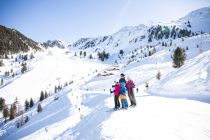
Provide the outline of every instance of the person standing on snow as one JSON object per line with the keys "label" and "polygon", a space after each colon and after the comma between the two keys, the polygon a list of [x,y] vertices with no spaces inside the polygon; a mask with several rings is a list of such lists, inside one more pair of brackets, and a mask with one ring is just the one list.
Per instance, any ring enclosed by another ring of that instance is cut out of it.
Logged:
{"label": "person standing on snow", "polygon": [[120,89],[119,96],[120,94],[121,104],[123,109],[127,109],[128,108],[128,104],[126,94],[126,89],[125,84],[126,83],[122,82],[120,84]]}
{"label": "person standing on snow", "polygon": [[113,86],[114,88],[114,98],[115,108],[114,109],[116,110],[120,108],[119,95],[120,90],[120,86],[119,82],[115,82],[117,83]]}
{"label": "person standing on snow", "polygon": [[132,81],[130,77],[127,77],[128,80],[126,84],[126,88],[128,92],[128,95],[131,105],[129,105],[135,107],[136,105],[136,100],[134,95],[134,91],[135,85],[133,81],[133,79]]}
{"label": "person standing on snow", "polygon": [[121,84],[122,82],[126,83],[125,76],[126,75],[122,73],[121,72],[120,77],[119,83]]}

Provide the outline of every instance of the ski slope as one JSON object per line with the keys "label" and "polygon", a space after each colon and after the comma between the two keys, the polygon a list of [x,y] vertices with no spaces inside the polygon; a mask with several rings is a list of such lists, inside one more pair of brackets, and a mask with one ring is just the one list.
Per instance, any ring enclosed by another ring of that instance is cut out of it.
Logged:
{"label": "ski slope", "polygon": [[[142,46],[145,54],[148,50],[148,38],[147,26],[141,25],[134,27],[125,27],[118,32],[111,35],[92,39],[84,37],[68,48],[64,47],[49,47],[36,55],[35,60],[30,62],[29,69],[26,73],[18,75],[16,78],[12,79],[0,88],[0,97],[6,98],[6,103],[10,105],[17,97],[23,108],[24,101],[31,98],[35,99],[35,106],[23,114],[29,116],[29,122],[17,129],[15,124],[22,116],[3,124],[4,119],[0,115],[0,139],[9,140],[17,139],[30,140],[94,140],[125,140],[129,139],[134,140],[168,139],[173,140],[210,140],[210,50],[209,17],[209,7],[191,13],[175,23],[185,27],[188,20],[191,22],[193,30],[199,31],[203,29],[205,33],[193,36],[173,39],[172,46],[162,46],[161,43],[155,40],[149,44],[155,46],[157,52],[151,56],[141,58],[140,50],[134,51]],[[125,75],[132,78],[140,92],[135,91],[137,106],[126,110],[122,110],[114,111],[114,98],[110,91],[114,81],[118,81],[121,73],[125,73]],[[187,59],[182,67],[178,69],[173,68],[171,57],[172,53],[177,46],[186,49]],[[80,51],[87,51],[87,56],[92,52],[94,58],[97,58],[97,49],[100,51],[105,50],[111,53],[109,60],[102,62],[96,59],[89,59],[86,57],[79,56]],[[60,91],[54,94],[55,86],[62,85],[66,82],[74,81],[69,85],[65,87]],[[42,89],[51,95],[41,102],[38,102]],[[121,49],[125,51],[124,57],[120,58],[119,65],[113,65]],[[43,110],[41,113],[37,113],[37,103],[41,103]],[[130,58],[133,53],[138,53],[135,60],[129,63]],[[9,69],[12,62],[8,61],[3,69]],[[156,75],[159,70],[161,73],[161,79],[157,80]],[[172,38],[167,39],[169,40],[164,39],[165,43],[169,44]],[[91,45],[91,43],[98,44],[93,47],[83,48]],[[145,82],[149,83],[149,88],[145,89]],[[205,24],[201,29],[200,23]],[[79,55],[74,57],[75,52]],[[62,42],[58,41],[58,42],[62,46]],[[135,39],[138,39],[135,45]]]}
{"label": "ski slope", "polygon": [[[119,71],[111,71],[115,74],[107,77],[97,76],[97,73],[93,73],[97,68],[99,72],[106,71],[110,71],[113,67],[92,61],[80,60],[72,55],[68,56],[64,55],[65,51],[53,48],[50,53],[42,58],[35,64],[33,69],[7,86],[19,86],[15,83],[24,82],[28,77],[38,84],[41,82],[42,88],[50,83],[57,82],[56,78],[59,77],[64,81],[68,78],[72,78],[75,82],[58,93],[52,95],[41,103],[44,111],[40,113],[36,113],[36,106],[25,113],[30,117],[30,121],[18,130],[15,126],[15,120],[9,122],[5,125],[1,127],[1,139],[9,140],[14,139],[22,139],[26,140],[35,139],[85,139],[89,140],[96,139],[141,139],[148,140],[152,139],[195,140],[199,139],[206,140],[210,139],[210,104],[203,102],[181,98],[170,98],[162,97],[150,94],[150,90],[160,95],[162,93],[158,85],[162,85],[162,88],[167,87],[163,85],[173,79],[169,74],[174,73],[176,82],[180,80],[176,78],[186,77],[185,71],[195,70],[195,74],[199,72],[203,73],[203,68],[207,68],[207,73],[206,80],[209,80],[209,51],[204,52],[196,57],[187,60],[186,65],[180,70],[174,70],[171,66],[171,62],[167,62],[159,63],[158,66],[145,60],[145,64],[134,63],[125,67],[120,67]],[[109,90],[114,81],[118,80],[121,72],[123,72],[134,80],[140,92],[136,93],[137,107],[126,110],[113,111],[113,95],[110,95]],[[31,91],[30,96],[26,94],[24,100],[26,96],[30,97],[33,95],[38,98],[41,92],[35,93],[37,87],[29,84]],[[158,68],[163,74],[163,80],[158,83],[155,78]],[[150,82],[151,89],[147,90],[144,85],[145,80]],[[171,88],[169,94],[176,92],[176,88]],[[196,77],[193,81],[200,80],[200,77]],[[161,53],[160,58],[164,57],[165,53]],[[55,97],[59,97],[58,101],[54,101]],[[201,60],[194,65],[195,60]],[[6,93],[5,86],[2,90]],[[40,71],[46,73],[40,75]],[[21,91],[17,97],[21,97]],[[183,75],[175,77],[181,73]],[[209,88],[204,85],[204,89]],[[7,94],[4,93],[5,99]],[[195,66],[199,65],[199,69]],[[188,94],[191,94],[190,89]]]}

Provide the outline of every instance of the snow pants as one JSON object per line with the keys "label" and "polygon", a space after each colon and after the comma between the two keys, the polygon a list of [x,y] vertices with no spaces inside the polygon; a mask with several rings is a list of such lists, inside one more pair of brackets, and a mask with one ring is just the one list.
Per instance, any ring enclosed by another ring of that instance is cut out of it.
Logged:
{"label": "snow pants", "polygon": [[120,107],[119,96],[117,96],[115,94],[114,98],[115,108],[116,109]]}
{"label": "snow pants", "polygon": [[128,94],[128,95],[131,105],[136,105],[136,100],[134,94],[132,90],[131,89],[129,93]]}
{"label": "snow pants", "polygon": [[121,99],[122,108],[128,108],[128,104],[127,99]]}

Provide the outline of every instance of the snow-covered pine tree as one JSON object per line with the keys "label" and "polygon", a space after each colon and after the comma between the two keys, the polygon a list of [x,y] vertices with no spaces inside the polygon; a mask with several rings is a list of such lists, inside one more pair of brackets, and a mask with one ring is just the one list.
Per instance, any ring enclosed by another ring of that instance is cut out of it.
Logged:
{"label": "snow-covered pine tree", "polygon": [[42,107],[40,103],[39,103],[37,107],[37,112],[42,112]]}
{"label": "snow-covered pine tree", "polygon": [[45,91],[44,98],[46,99],[48,96],[47,91]]}
{"label": "snow-covered pine tree", "polygon": [[26,100],[25,103],[25,111],[27,111],[29,109],[30,105],[28,100]]}
{"label": "snow-covered pine tree", "polygon": [[41,90],[40,99],[39,101],[43,101],[44,99],[44,92],[42,91]]}
{"label": "snow-covered pine tree", "polygon": [[172,55],[173,63],[173,67],[175,68],[179,68],[183,65],[185,60],[186,60],[186,55],[183,49],[179,47],[177,47],[174,52],[173,57]]}
{"label": "snow-covered pine tree", "polygon": [[3,60],[0,60],[0,67],[4,66]]}
{"label": "snow-covered pine tree", "polygon": [[10,112],[9,117],[10,115],[10,120],[13,120],[16,116],[16,105],[14,104],[12,104],[10,108]]}
{"label": "snow-covered pine tree", "polygon": [[124,51],[122,50],[120,50],[119,54],[122,55],[124,54]]}
{"label": "snow-covered pine tree", "polygon": [[5,105],[5,99],[1,97],[0,98],[0,111],[2,111]]}
{"label": "snow-covered pine tree", "polygon": [[32,108],[34,106],[34,102],[32,98],[30,100],[30,108]]}
{"label": "snow-covered pine tree", "polygon": [[93,57],[91,53],[89,56],[89,59],[93,59]]}
{"label": "snow-covered pine tree", "polygon": [[85,58],[87,54],[87,53],[85,51],[83,54]]}
{"label": "snow-covered pine tree", "polygon": [[25,73],[27,70],[27,63],[22,63],[21,67],[22,65],[21,72],[21,73]]}
{"label": "snow-covered pine tree", "polygon": [[2,77],[1,80],[0,86],[2,86],[4,83],[4,81]]}
{"label": "snow-covered pine tree", "polygon": [[7,105],[5,105],[3,111],[3,116],[5,120],[4,122],[6,123],[7,119],[9,116],[9,110]]}
{"label": "snow-covered pine tree", "polygon": [[81,57],[83,52],[81,50],[80,53],[80,57]]}

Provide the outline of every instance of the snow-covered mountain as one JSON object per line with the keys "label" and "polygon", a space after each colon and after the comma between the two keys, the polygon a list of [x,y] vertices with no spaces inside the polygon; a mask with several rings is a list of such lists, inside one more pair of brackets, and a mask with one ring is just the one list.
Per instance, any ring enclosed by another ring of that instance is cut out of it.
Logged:
{"label": "snow-covered mountain", "polygon": [[[111,54],[110,60],[117,60],[118,58],[119,51],[122,50],[125,52],[125,55],[134,51],[140,47],[144,48],[148,46],[155,46],[163,42],[168,42],[177,38],[181,38],[193,36],[205,32],[210,32],[210,7],[206,7],[208,8],[203,8],[192,12],[184,17],[175,22],[168,23],[164,24],[164,23],[159,24],[159,23],[148,26],[146,25],[132,26],[128,26],[123,28],[117,32],[111,35],[93,38],[82,38],[77,41],[69,46],[70,49],[77,50],[82,50],[91,53],[96,56],[98,52],[105,51]],[[112,63],[114,62],[116,61],[112,61]]]}
{"label": "snow-covered mountain", "polygon": [[66,42],[59,40],[49,40],[47,41],[42,43],[43,46],[48,47],[55,47],[63,49],[66,48],[67,45]]}
{"label": "snow-covered mountain", "polygon": [[[178,21],[170,23],[160,23],[148,26],[144,25],[134,26],[128,26],[111,35],[92,38],[82,38],[65,48],[60,41],[48,41],[46,46],[51,46],[41,52],[36,52],[34,59],[18,59],[12,58],[4,61],[5,65],[0,68],[0,78],[4,80],[3,85],[0,80],[0,97],[4,98],[9,108],[16,100],[16,96],[19,103],[18,110],[23,111],[23,115],[17,114],[16,119],[10,120],[7,116],[7,123],[3,123],[5,119],[0,112],[0,139],[10,140],[13,139],[25,139],[30,140],[39,139],[68,139],[79,140],[83,139],[87,140],[100,139],[110,140],[129,139],[136,140],[140,139],[149,140],[153,139],[194,140],[200,139],[205,140],[210,140],[210,39],[209,26],[199,26],[208,23],[210,8],[204,8],[195,11]],[[121,73],[123,73],[134,81],[135,85],[134,91],[137,103],[137,107],[113,111],[114,99],[113,94],[109,94],[115,81],[118,81]],[[172,61],[171,57],[174,51],[177,47],[181,47],[185,52],[187,57],[183,66],[177,69],[172,67]],[[110,54],[109,59],[103,62],[99,60],[97,54],[104,50]],[[25,100],[34,99],[34,105],[25,111]],[[21,67],[20,63],[26,63],[29,68],[26,72],[21,73]],[[9,76],[3,75],[12,68],[17,74],[14,78],[9,71]],[[44,100],[40,101],[40,96],[44,91],[46,94]],[[42,106],[42,112],[37,112],[38,104]],[[156,78],[158,71],[161,75],[159,80]],[[201,11],[202,18],[198,18]],[[17,54],[16,58],[23,58]],[[88,57],[91,53],[93,58]]]}
{"label": "snow-covered mountain", "polygon": [[41,49],[38,43],[27,37],[18,31],[17,30],[8,28],[1,25],[0,26],[0,58],[4,58],[6,55],[19,53],[22,52],[29,52],[31,49],[36,50],[41,50]]}
{"label": "snow-covered mountain", "polygon": [[181,26],[187,27],[194,32],[201,32],[199,31],[206,32],[210,32],[210,7],[204,7],[206,8],[202,8],[194,11],[190,13],[182,18],[181,17],[179,21],[178,19],[178,23],[180,23],[183,25]]}

